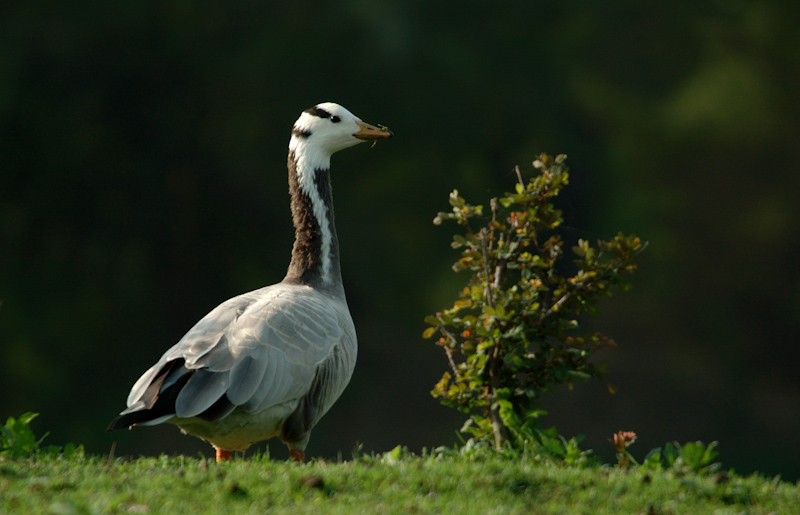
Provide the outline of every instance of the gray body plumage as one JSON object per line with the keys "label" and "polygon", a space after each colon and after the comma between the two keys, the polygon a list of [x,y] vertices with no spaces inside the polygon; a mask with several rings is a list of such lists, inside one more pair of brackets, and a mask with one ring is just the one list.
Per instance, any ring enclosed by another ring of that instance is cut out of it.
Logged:
{"label": "gray body plumage", "polygon": [[[307,440],[308,433],[344,390],[353,372],[357,351],[355,329],[344,298],[323,293],[308,286],[280,283],[232,298],[219,306],[202,319],[152,367],[139,379],[130,392],[126,414],[145,407],[147,389],[156,374],[171,362],[182,359],[185,363],[167,377],[161,389],[166,389],[182,375],[192,374],[177,396],[174,416],[166,415],[164,420],[155,419],[150,423],[166,421],[174,423],[191,433],[227,450],[243,450],[256,442],[280,435],[293,449]],[[224,397],[230,404],[231,413],[220,419],[208,421],[198,418]],[[303,408],[290,420],[291,428],[280,424],[299,408]],[[246,420],[251,420],[253,427],[247,428]]]}
{"label": "gray body plumage", "polygon": [[330,154],[364,140],[392,135],[365,124],[339,105],[326,103],[307,110],[296,123],[290,143],[289,181],[296,238],[289,270],[283,282],[228,299],[199,321],[134,384],[126,402],[128,406],[108,429],[169,422],[225,451],[244,450],[253,443],[278,436],[293,450],[304,451],[312,429],[338,398],[350,380],[356,362],[357,348],[356,333],[342,287],[330,189]]}

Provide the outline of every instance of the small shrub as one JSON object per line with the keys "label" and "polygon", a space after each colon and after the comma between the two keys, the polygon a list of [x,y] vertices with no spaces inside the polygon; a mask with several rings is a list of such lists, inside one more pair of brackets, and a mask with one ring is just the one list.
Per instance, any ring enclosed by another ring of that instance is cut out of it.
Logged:
{"label": "small shrub", "polygon": [[620,234],[608,241],[600,240],[595,246],[580,238],[572,248],[574,273],[565,274],[565,243],[558,231],[562,223],[562,213],[554,207],[553,200],[568,183],[568,171],[563,154],[555,158],[544,154],[532,164],[538,172],[525,183],[520,175],[514,192],[490,201],[488,213],[479,205],[471,205],[454,190],[450,196],[451,212],[438,214],[433,223],[454,221],[464,233],[453,236],[452,248],[461,249],[461,257],[453,266],[454,272],[468,271],[471,275],[452,307],[425,318],[430,327],[422,334],[427,338],[438,336],[436,342],[446,353],[450,370],[445,372],[432,392],[442,403],[470,414],[471,418],[463,429],[479,439],[492,441],[496,449],[506,445],[518,446],[538,435],[531,427],[542,413],[539,402],[541,395],[556,385],[603,377],[605,369],[588,361],[596,351],[615,345],[612,340],[599,333],[578,333],[577,316],[584,312],[595,313],[597,298],[611,294],[613,287],[628,288],[622,275],[635,271],[634,256],[645,247],[637,236]]}

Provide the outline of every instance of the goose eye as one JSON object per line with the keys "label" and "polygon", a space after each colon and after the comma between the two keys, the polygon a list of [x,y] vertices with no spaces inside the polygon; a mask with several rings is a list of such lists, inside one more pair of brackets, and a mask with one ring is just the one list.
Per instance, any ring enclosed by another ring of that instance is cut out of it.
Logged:
{"label": "goose eye", "polygon": [[334,123],[339,123],[341,120],[341,118],[337,116],[333,115],[335,116],[331,116],[331,121]]}

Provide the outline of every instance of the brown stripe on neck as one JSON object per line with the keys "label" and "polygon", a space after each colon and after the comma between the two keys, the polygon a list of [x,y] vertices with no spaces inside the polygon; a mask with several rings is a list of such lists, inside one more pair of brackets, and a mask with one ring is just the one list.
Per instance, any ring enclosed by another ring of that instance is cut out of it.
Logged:
{"label": "brown stripe on neck", "polygon": [[[284,282],[307,285],[314,287],[323,287],[335,284],[341,285],[338,251],[338,243],[335,231],[329,170],[313,170],[313,184],[325,208],[326,220],[318,220],[311,197],[300,187],[296,158],[290,151],[288,160],[289,182],[292,216],[296,232],[291,261]],[[330,284],[324,284],[324,267],[322,247],[323,241],[321,222],[331,233],[331,241],[328,256],[330,262],[328,271]]]}

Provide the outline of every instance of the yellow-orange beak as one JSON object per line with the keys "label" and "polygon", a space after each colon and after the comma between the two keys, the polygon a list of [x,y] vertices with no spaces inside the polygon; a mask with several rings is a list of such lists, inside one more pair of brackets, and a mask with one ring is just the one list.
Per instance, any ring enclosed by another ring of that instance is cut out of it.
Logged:
{"label": "yellow-orange beak", "polygon": [[364,140],[374,140],[393,137],[393,133],[386,127],[381,126],[380,128],[356,119],[356,124],[359,126],[360,130],[352,135],[355,137]]}

